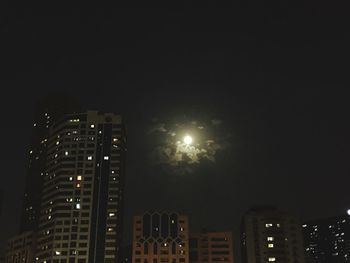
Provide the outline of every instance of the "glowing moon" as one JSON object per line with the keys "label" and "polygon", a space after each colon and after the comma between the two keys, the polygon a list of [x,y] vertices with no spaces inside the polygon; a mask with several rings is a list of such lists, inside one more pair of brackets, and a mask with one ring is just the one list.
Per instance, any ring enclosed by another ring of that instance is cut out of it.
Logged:
{"label": "glowing moon", "polygon": [[186,135],[183,140],[185,144],[190,145],[191,144],[193,140],[191,136],[187,135]]}

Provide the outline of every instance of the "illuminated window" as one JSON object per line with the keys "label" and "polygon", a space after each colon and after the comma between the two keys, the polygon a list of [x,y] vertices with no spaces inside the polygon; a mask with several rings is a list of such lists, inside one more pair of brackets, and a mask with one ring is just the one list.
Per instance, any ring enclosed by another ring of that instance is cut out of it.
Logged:
{"label": "illuminated window", "polygon": [[268,223],[264,225],[266,226],[264,227],[268,228],[273,226],[273,224],[269,223]]}
{"label": "illuminated window", "polygon": [[72,181],[73,179],[73,177],[69,177],[69,181]]}
{"label": "illuminated window", "polygon": [[280,226],[280,224],[277,224],[278,229]]}
{"label": "illuminated window", "polygon": [[78,175],[77,178],[78,181],[81,181],[82,180],[82,176],[80,175]]}
{"label": "illuminated window", "polygon": [[109,217],[114,217],[115,215],[115,213],[109,213]]}
{"label": "illuminated window", "polygon": [[104,156],[104,160],[109,160],[109,156]]}
{"label": "illuminated window", "polygon": [[92,160],[94,158],[92,156],[88,156],[87,158],[88,160]]}
{"label": "illuminated window", "polygon": [[268,248],[273,248],[274,246],[274,244],[270,243],[269,245],[268,243]]}
{"label": "illuminated window", "polygon": [[36,127],[36,125],[38,124],[34,123],[33,126]]}
{"label": "illuminated window", "polygon": [[77,183],[76,186],[78,188],[80,188],[81,187],[80,183]]}
{"label": "illuminated window", "polygon": [[57,140],[56,145],[59,145],[60,142],[58,141]]}
{"label": "illuminated window", "polygon": [[77,208],[75,209],[80,209],[81,207],[82,206],[78,203],[78,205],[77,203],[75,207]]}
{"label": "illuminated window", "polygon": [[115,142],[119,140],[117,138],[113,138],[113,142]]}
{"label": "illuminated window", "polygon": [[68,151],[65,151],[65,156],[68,156],[69,152],[68,154]]}
{"label": "illuminated window", "polygon": [[31,154],[34,152],[31,150],[30,153]]}
{"label": "illuminated window", "polygon": [[113,230],[113,228],[108,228],[108,232],[112,232]]}
{"label": "illuminated window", "polygon": [[267,241],[274,241],[274,237],[267,237]]}
{"label": "illuminated window", "polygon": [[268,260],[270,262],[275,262],[276,260],[276,258],[274,257],[269,257]]}
{"label": "illuminated window", "polygon": [[61,255],[61,252],[59,251],[55,251],[56,256],[57,255]]}
{"label": "illuminated window", "polygon": [[91,123],[90,128],[95,128],[95,126],[96,125],[92,124]]}

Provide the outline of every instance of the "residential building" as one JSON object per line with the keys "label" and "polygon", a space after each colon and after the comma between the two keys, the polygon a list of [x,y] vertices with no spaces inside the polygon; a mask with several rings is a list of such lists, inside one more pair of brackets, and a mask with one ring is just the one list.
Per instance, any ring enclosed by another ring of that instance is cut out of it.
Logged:
{"label": "residential building", "polygon": [[133,232],[133,246],[132,263],[189,263],[189,243],[188,220],[188,216],[175,212],[148,212],[134,217]]}
{"label": "residential building", "polygon": [[263,263],[267,262],[292,263],[305,263],[302,231],[300,222],[298,218],[274,207],[266,206],[252,207],[243,217],[241,229],[242,251],[243,263]]}

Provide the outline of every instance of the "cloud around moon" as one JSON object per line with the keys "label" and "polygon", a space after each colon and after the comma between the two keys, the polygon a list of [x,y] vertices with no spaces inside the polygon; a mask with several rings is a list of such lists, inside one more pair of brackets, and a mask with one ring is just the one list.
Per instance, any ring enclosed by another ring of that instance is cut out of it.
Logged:
{"label": "cloud around moon", "polygon": [[[223,122],[219,119],[205,120],[173,120],[163,121],[158,118],[153,118],[147,133],[148,139],[150,143],[150,162],[152,166],[160,166],[165,172],[175,174],[189,174],[195,171],[196,168],[204,162],[209,162],[216,163],[217,153],[224,150],[230,146],[229,140],[230,134],[225,132],[222,126]],[[189,144],[184,142],[185,135],[190,136],[193,141]]]}

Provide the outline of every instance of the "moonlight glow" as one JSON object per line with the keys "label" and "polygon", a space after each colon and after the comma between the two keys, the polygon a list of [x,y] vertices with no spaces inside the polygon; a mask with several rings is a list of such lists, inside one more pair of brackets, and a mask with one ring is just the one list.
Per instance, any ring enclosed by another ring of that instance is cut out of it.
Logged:
{"label": "moonlight glow", "polygon": [[148,131],[151,152],[148,158],[153,166],[157,166],[162,169],[167,173],[172,174],[179,174],[183,175],[192,173],[202,165],[207,165],[211,162],[216,162],[217,153],[226,149],[230,146],[230,142],[231,134],[226,132],[222,126],[222,121],[218,119],[213,119],[207,118],[188,120],[188,117],[182,117],[176,116],[172,118],[167,117],[167,121],[163,121],[157,118],[152,118],[152,123]]}
{"label": "moonlight glow", "polygon": [[187,135],[186,135],[183,140],[186,145],[190,145],[191,144],[193,140],[191,136]]}

